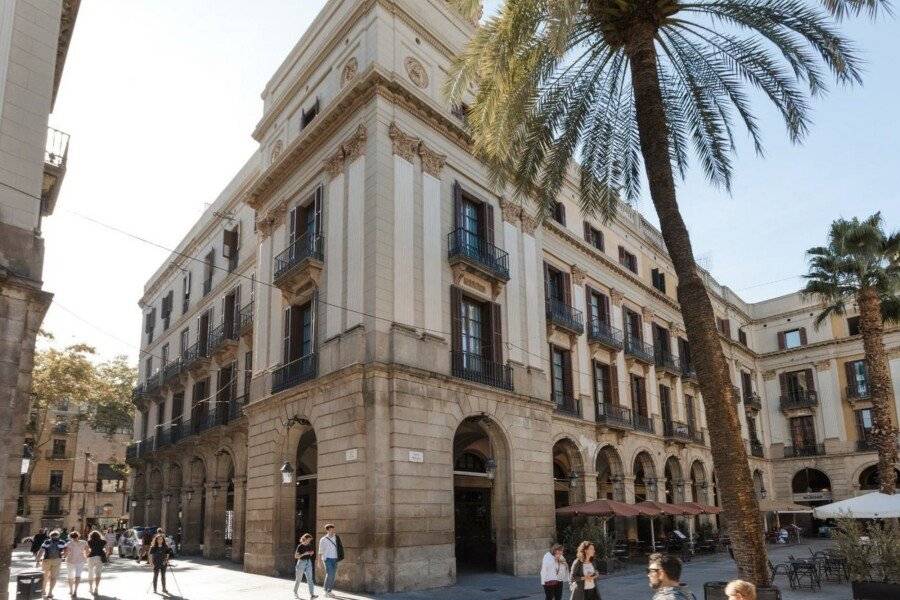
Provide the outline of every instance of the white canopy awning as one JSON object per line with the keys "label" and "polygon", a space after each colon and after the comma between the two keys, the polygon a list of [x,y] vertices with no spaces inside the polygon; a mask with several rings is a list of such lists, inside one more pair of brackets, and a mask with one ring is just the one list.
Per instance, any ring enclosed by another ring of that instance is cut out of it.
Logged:
{"label": "white canopy awning", "polygon": [[900,517],[900,494],[890,495],[875,491],[863,495],[814,508],[814,516],[820,519],[848,517],[860,519],[869,518],[895,518]]}
{"label": "white canopy awning", "polygon": [[761,512],[771,512],[785,514],[789,514],[793,513],[800,514],[813,512],[810,507],[794,503],[787,500],[766,499],[762,499],[757,502]]}

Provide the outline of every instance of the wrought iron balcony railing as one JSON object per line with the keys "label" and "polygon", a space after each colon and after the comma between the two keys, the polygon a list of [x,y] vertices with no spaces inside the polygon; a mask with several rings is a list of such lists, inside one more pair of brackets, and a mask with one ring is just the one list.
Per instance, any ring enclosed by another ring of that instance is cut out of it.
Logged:
{"label": "wrought iron balcony railing", "polygon": [[580,335],[584,330],[583,319],[582,312],[557,299],[550,298],[546,300],[546,315],[549,322],[570,332]]}
{"label": "wrought iron balcony railing", "polygon": [[794,409],[808,408],[817,406],[818,402],[817,392],[810,390],[805,390],[801,389],[789,393],[785,395],[780,396],[780,406],[782,411]]}
{"label": "wrought iron balcony railing", "polygon": [[743,396],[743,401],[746,409],[750,409],[757,410],[757,411],[761,410],[761,398],[757,392],[753,391],[745,392]]}
{"label": "wrought iron balcony railing", "polygon": [[192,345],[186,349],[182,357],[182,360],[185,368],[190,369],[208,357],[208,338],[206,339],[200,339]]}
{"label": "wrought iron balcony railing", "polygon": [[689,424],[688,427],[691,441],[704,446],[706,442],[704,432],[703,430],[694,426]]}
{"label": "wrought iron balcony railing", "polygon": [[751,455],[759,458],[764,458],[764,451],[763,446],[761,442],[757,440],[750,440],[749,444],[750,450]]}
{"label": "wrought iron balcony railing", "polygon": [[601,320],[596,316],[589,322],[588,333],[588,341],[598,343],[608,348],[616,350],[620,350],[624,347],[623,333],[622,331]]}
{"label": "wrought iron balcony railing", "polygon": [[633,415],[633,423],[635,431],[640,431],[653,434],[655,429],[652,417],[635,412]]}
{"label": "wrought iron balcony railing", "polygon": [[227,341],[236,341],[237,335],[234,322],[226,323],[223,319],[209,334],[209,339],[208,346],[211,353],[215,353],[224,346]]}
{"label": "wrought iron balcony railing", "polygon": [[681,367],[682,369],[682,375],[683,379],[695,381],[697,380],[697,375],[695,367],[689,362],[682,361]]}
{"label": "wrought iron balcony railing", "polygon": [[138,458],[142,455],[143,441],[137,441],[130,444],[126,447],[126,460],[133,460]]}
{"label": "wrought iron balcony railing", "polygon": [[238,319],[239,333],[244,334],[251,330],[253,326],[254,314],[254,301],[252,300],[240,308]]}
{"label": "wrought iron balcony railing", "polygon": [[654,349],[652,345],[648,344],[637,338],[626,334],[624,347],[626,355],[630,356],[646,364],[654,364],[655,358]]}
{"label": "wrought iron balcony railing", "polygon": [[805,444],[807,445],[793,446],[785,446],[784,451],[784,457],[787,458],[813,456],[825,455],[824,444]]}
{"label": "wrought iron balcony railing", "polygon": [[857,451],[876,451],[875,441],[868,436],[867,436],[857,440]]}
{"label": "wrought iron balcony railing", "polygon": [[664,371],[676,375],[681,375],[681,367],[679,359],[673,355],[668,351],[661,349],[656,349],[654,353],[655,359],[655,363],[657,370]]}
{"label": "wrought iron balcony railing", "polygon": [[867,384],[863,384],[858,383],[854,384],[851,384],[846,387],[846,396],[849,402],[850,401],[866,400],[871,398],[871,387]]}
{"label": "wrought iron balcony railing", "polygon": [[674,421],[667,421],[663,420],[663,436],[668,439],[688,441],[692,439],[691,433],[687,424],[682,422]]}
{"label": "wrought iron balcony railing", "polygon": [[172,444],[171,433],[171,425],[165,425],[157,426],[155,437],[156,444],[154,449],[158,450]]}
{"label": "wrought iron balcony railing", "polygon": [[177,444],[182,439],[188,435],[190,430],[189,426],[189,422],[183,422],[180,417],[173,420],[170,426],[170,432],[169,436],[171,444]]}
{"label": "wrought iron balcony railing", "polygon": [[597,410],[596,417],[597,422],[606,424],[608,426],[623,429],[629,429],[633,428],[631,411],[629,408],[611,404],[604,403],[600,403],[596,405]]}
{"label": "wrought iron balcony railing", "polygon": [[275,257],[274,266],[274,282],[276,283],[303,262],[311,259],[320,261],[324,261],[324,237],[316,234],[304,234],[291,243],[285,250]]}
{"label": "wrought iron balcony railing", "polygon": [[180,357],[166,363],[162,369],[162,378],[163,384],[167,384],[172,381],[178,378],[183,369],[182,359]]}
{"label": "wrought iron balcony railing", "polygon": [[458,228],[448,234],[448,258],[452,261],[459,260],[467,262],[476,268],[500,280],[509,281],[508,253],[501,249],[487,242],[476,234],[470,232],[463,228]]}
{"label": "wrought iron balcony railing", "polygon": [[317,372],[317,353],[310,353],[310,354],[281,366],[273,372],[272,385],[272,392],[273,394],[314,378]]}
{"label": "wrought iron balcony railing", "polygon": [[573,397],[570,397],[561,395],[555,399],[555,409],[557,413],[573,416],[581,418],[582,416],[582,409],[580,400]]}
{"label": "wrought iron balcony railing", "polygon": [[512,390],[512,369],[507,365],[491,361],[477,354],[459,351],[451,351],[452,376],[461,378],[506,390]]}

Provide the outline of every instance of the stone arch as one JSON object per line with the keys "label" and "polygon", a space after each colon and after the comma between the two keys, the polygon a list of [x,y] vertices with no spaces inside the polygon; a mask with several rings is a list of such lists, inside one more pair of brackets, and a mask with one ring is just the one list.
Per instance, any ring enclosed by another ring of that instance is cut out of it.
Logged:
{"label": "stone arch", "polygon": [[496,570],[512,573],[515,567],[512,551],[511,494],[511,452],[508,437],[495,419],[482,415],[466,417],[457,425],[452,438],[452,459],[455,526],[454,533],[457,565]]}
{"label": "stone arch", "polygon": [[765,487],[764,480],[764,475],[760,469],[753,469],[752,475],[754,490],[756,497],[762,499],[760,498],[766,497],[768,493]]}
{"label": "stone arch", "polygon": [[179,463],[173,462],[167,465],[165,474],[166,484],[165,482],[164,511],[165,514],[162,525],[166,531],[173,534],[181,532],[183,527],[183,523],[181,517],[183,508],[182,491],[184,484],[183,468]]}
{"label": "stone arch", "polygon": [[595,463],[597,482],[597,498],[611,499],[624,502],[625,498],[624,479],[625,473],[621,458],[614,446],[607,444],[597,452]]}
{"label": "stone arch", "polygon": [[829,491],[831,490],[831,482],[829,476],[823,471],[809,467],[804,467],[795,472],[792,478],[791,487],[794,494]]}
{"label": "stone arch", "polygon": [[207,508],[206,487],[209,472],[207,462],[202,455],[193,455],[186,459],[186,470],[187,478],[182,489],[183,495],[182,520],[183,536],[183,549],[185,553],[192,554],[201,553],[206,536],[205,525]]}
{"label": "stone arch", "polygon": [[[309,410],[297,410],[300,408],[309,409],[304,400],[292,409],[288,407],[288,414],[296,410],[293,424],[286,428],[280,441],[281,453],[280,459],[273,465],[274,493],[277,501],[273,535],[276,551],[276,571],[282,575],[292,572],[294,563],[293,554],[301,530],[316,537],[324,532],[317,524],[321,521],[318,503],[318,487],[319,439]],[[312,471],[297,462],[303,456],[312,456]],[[289,468],[290,482],[283,483],[283,469]]]}
{"label": "stone arch", "polygon": [[[880,489],[880,479],[878,469],[878,462],[868,466],[860,468],[858,476],[854,477],[851,483],[858,484],[860,490],[871,491]],[[900,489],[900,470],[894,468],[897,473],[897,477],[895,485],[895,489]]]}
{"label": "stone arch", "polygon": [[671,503],[679,503],[684,501],[684,491],[685,483],[680,460],[674,455],[670,455],[666,460],[664,464],[664,483],[665,501]]}
{"label": "stone arch", "polygon": [[563,436],[554,443],[552,453],[555,504],[557,508],[585,501],[583,480],[585,471],[582,450],[571,437]]}
{"label": "stone arch", "polygon": [[635,453],[632,463],[632,474],[634,478],[635,500],[638,502],[645,500],[657,500],[657,472],[651,453],[646,450],[640,449]]}
{"label": "stone arch", "polygon": [[690,473],[691,496],[696,503],[709,504],[709,486],[706,468],[701,460],[696,459],[691,464]]}

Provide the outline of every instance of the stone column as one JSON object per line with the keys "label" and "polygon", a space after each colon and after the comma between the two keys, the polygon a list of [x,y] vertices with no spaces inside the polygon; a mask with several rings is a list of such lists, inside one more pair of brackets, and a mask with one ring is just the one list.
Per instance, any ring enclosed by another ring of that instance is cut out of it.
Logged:
{"label": "stone column", "polygon": [[346,285],[347,292],[346,307],[346,328],[348,329],[362,323],[364,280],[365,253],[364,234],[365,210],[365,167],[366,161],[365,152],[367,135],[365,127],[360,125],[352,138],[342,146],[347,166],[347,226],[346,230],[347,248],[347,262]]}
{"label": "stone column", "polygon": [[414,173],[413,160],[419,144],[419,140],[402,132],[395,124],[391,123],[389,133],[392,142],[393,160],[393,204],[394,208],[393,253],[394,266],[393,271],[394,308],[393,317],[395,323],[416,327],[414,295],[409,292],[414,289],[414,217]]}
{"label": "stone column", "polygon": [[843,443],[847,442],[847,434],[843,416],[842,395],[837,375],[838,371],[836,359],[819,361],[815,365],[815,376],[819,407],[818,411],[819,415],[817,425],[822,427],[823,439],[836,439]]}
{"label": "stone column", "polygon": [[202,495],[200,489],[189,488],[182,491],[182,503],[183,533],[182,547],[185,554],[198,554],[201,549],[200,539],[202,523],[200,521],[200,504]]}
{"label": "stone column", "polygon": [[[623,481],[625,500],[626,503],[631,504],[635,504],[635,490],[634,483],[635,479],[633,475],[623,475]],[[626,534],[628,539],[633,540],[637,540],[637,522],[636,518],[626,518]]]}
{"label": "stone column", "polygon": [[548,355],[548,349],[544,347],[542,329],[545,325],[542,271],[542,260],[539,247],[534,233],[536,225],[532,217],[522,214],[525,297],[527,334],[528,364],[542,370],[546,368],[541,357]]}
{"label": "stone column", "polygon": [[265,343],[269,338],[271,323],[279,324],[278,315],[272,314],[272,297],[276,291],[265,284],[271,283],[273,270],[273,247],[272,232],[273,226],[271,222],[264,220],[257,223],[259,235],[259,245],[256,269],[257,273],[257,289],[254,293],[253,358],[253,366],[254,374],[263,372],[272,365],[269,354],[269,345]]}
{"label": "stone column", "polygon": [[330,339],[342,331],[343,281],[344,217],[345,194],[344,157],[343,149],[340,150],[326,161],[326,172],[330,180],[327,187],[325,217],[326,224],[325,245],[325,288],[327,304],[325,308],[325,325],[324,329],[325,339]]}
{"label": "stone column", "polygon": [[216,481],[205,483],[206,497],[206,506],[204,522],[204,544],[203,553],[204,557],[219,559],[224,558],[226,553],[225,538],[225,510],[227,495],[226,483]]}
{"label": "stone column", "polygon": [[234,504],[233,513],[233,532],[231,556],[231,560],[235,562],[243,562],[244,546],[244,536],[246,513],[246,477],[241,476],[233,478],[234,493],[233,500]]}
{"label": "stone column", "polygon": [[[624,351],[620,351],[615,354],[615,359],[618,375],[618,382],[619,398],[614,398],[612,402],[634,409],[631,397],[631,391],[629,373]],[[622,308],[623,294],[614,288],[610,289],[610,298],[611,306],[610,311],[611,323],[614,328],[624,332],[624,318],[622,312]]]}
{"label": "stone column", "polygon": [[[579,388],[576,393],[580,394],[583,418],[590,421],[594,421],[594,404],[591,400],[591,362],[586,333],[578,336],[576,341],[577,367],[580,372],[576,380]],[[585,272],[573,264],[571,271],[573,288],[572,293],[574,308],[582,312],[582,315],[586,316]],[[590,324],[585,323],[585,332]]]}
{"label": "stone column", "polygon": [[442,266],[445,237],[441,219],[441,172],[444,166],[446,157],[428,149],[424,143],[420,143],[418,151],[421,159],[422,175],[422,190],[423,248],[422,265],[424,316],[424,328],[435,335],[444,329],[442,297],[444,293],[442,281]]}

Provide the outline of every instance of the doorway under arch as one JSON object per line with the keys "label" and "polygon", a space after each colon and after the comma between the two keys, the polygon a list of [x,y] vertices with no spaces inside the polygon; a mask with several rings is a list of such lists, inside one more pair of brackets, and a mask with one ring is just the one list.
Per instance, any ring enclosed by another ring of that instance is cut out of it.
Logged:
{"label": "doorway under arch", "polygon": [[709,504],[707,475],[706,470],[703,464],[700,460],[695,460],[691,466],[690,474],[691,496],[694,501],[703,504]]}
{"label": "doorway under arch", "polygon": [[580,452],[576,444],[570,438],[563,438],[555,443],[552,450],[554,486],[555,508],[567,506],[585,501],[584,492],[584,487],[581,480],[584,472],[584,468]]}
{"label": "doorway under arch", "polygon": [[623,502],[625,501],[624,472],[621,458],[613,446],[607,445],[598,452],[595,463],[597,475],[597,499],[608,499]]}
{"label": "doorway under arch", "polygon": [[315,537],[316,533],[317,479],[318,455],[317,437],[313,429],[309,428],[300,437],[296,451],[295,491],[294,538],[295,543],[303,533],[309,533]]}
{"label": "doorway under arch", "polygon": [[679,503],[684,501],[684,480],[681,465],[678,459],[674,456],[670,456],[666,461],[664,468],[665,492],[665,502],[670,503]]}

